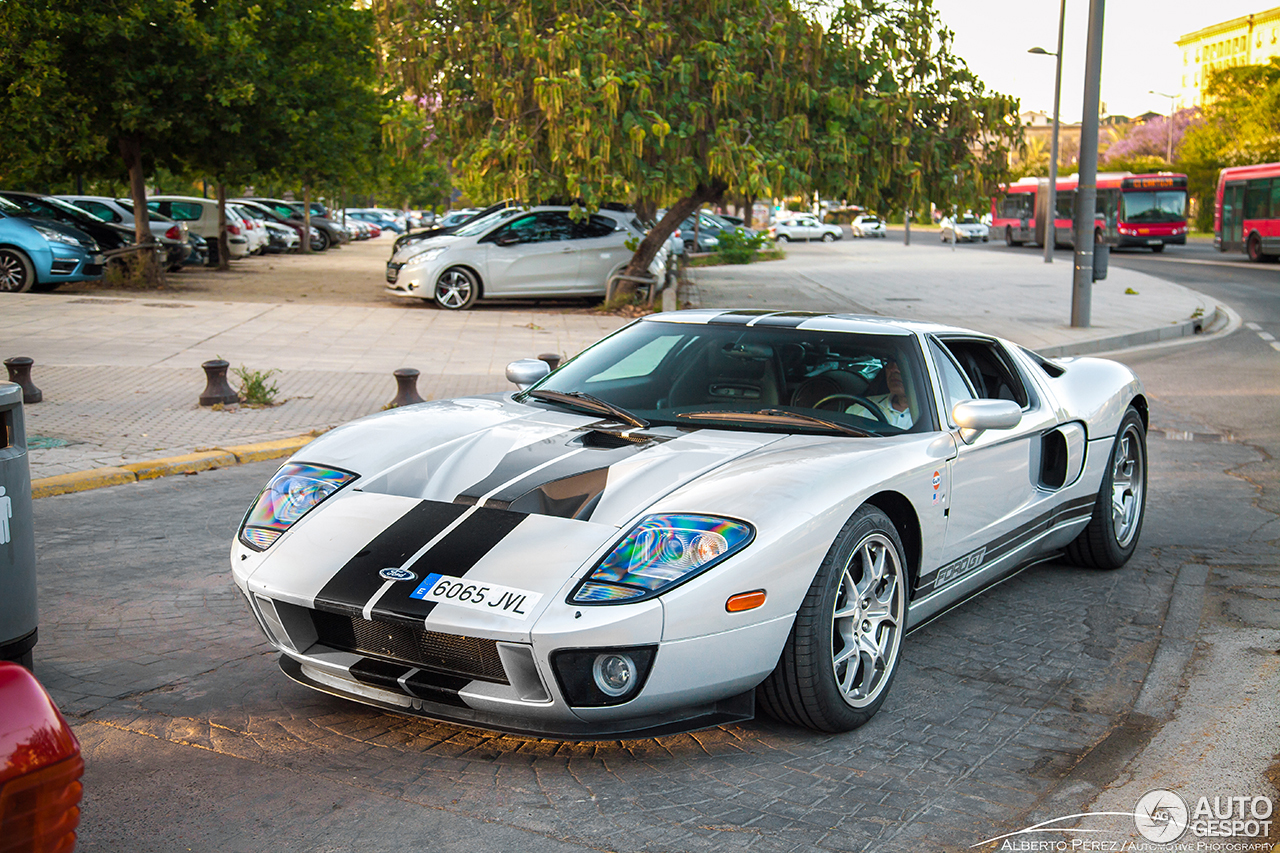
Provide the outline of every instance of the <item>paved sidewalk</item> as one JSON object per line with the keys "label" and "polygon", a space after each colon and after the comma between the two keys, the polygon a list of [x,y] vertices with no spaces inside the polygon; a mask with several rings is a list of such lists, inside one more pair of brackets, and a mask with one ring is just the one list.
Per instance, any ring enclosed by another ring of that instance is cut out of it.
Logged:
{"label": "paved sidewalk", "polygon": [[[421,370],[418,390],[425,399],[507,390],[504,368],[511,360],[551,352],[570,355],[627,321],[606,315],[486,308],[460,313],[405,307],[155,300],[54,294],[6,294],[0,297],[0,357],[29,356],[35,360],[33,378],[45,401],[25,407],[32,480],[306,435],[379,410],[396,394],[392,371],[405,366]],[[1138,273],[1112,268],[1109,279],[1094,286],[1092,329],[1069,328],[1071,265],[1045,265],[1039,255],[984,251],[972,246],[953,251],[881,241],[847,241],[839,244],[790,245],[786,260],[742,266],[695,269],[681,301],[707,307],[760,307],[867,312],[941,321],[993,332],[1046,352],[1064,354],[1113,349],[1193,332],[1214,316],[1216,305],[1202,294]],[[196,405],[205,383],[201,362],[220,357],[255,371],[275,370],[281,404],[269,408],[233,407],[216,411]]]}

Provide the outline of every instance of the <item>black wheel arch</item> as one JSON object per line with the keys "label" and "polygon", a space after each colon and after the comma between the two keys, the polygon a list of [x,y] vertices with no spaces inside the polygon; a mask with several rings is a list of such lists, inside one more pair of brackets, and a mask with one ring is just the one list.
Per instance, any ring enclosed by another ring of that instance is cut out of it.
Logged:
{"label": "black wheel arch", "polygon": [[922,556],[922,539],[921,528],[918,516],[911,502],[899,492],[888,490],[873,495],[865,501],[866,505],[874,506],[888,516],[897,531],[905,552],[904,556],[908,575],[908,602],[913,597],[919,575]]}

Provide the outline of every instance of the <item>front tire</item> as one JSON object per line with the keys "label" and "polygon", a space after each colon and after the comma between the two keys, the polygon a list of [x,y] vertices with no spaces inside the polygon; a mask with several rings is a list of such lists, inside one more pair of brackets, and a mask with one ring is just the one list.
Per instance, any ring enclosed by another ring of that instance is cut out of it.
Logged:
{"label": "front tire", "polygon": [[1006,226],[1005,237],[1006,244],[1009,246],[1022,246],[1022,241],[1014,239],[1011,226]]}
{"label": "front tire", "polygon": [[466,310],[472,307],[478,298],[480,288],[478,278],[470,271],[461,267],[450,267],[439,276],[433,289],[434,301],[438,307],[448,310]]}
{"label": "front tire", "polygon": [[830,232],[825,232],[822,237],[822,242],[826,243],[833,242],[835,238]]}
{"label": "front tire", "polygon": [[1,248],[0,253],[0,292],[21,293],[30,291],[36,282],[34,267],[29,258],[21,251],[11,248]]}
{"label": "front tire", "polygon": [[776,668],[756,690],[761,709],[782,722],[826,732],[847,732],[868,722],[883,703],[897,669],[906,622],[907,573],[902,543],[893,522],[877,507],[863,506],[850,518],[830,548],[800,608]]}
{"label": "front tire", "polygon": [[310,244],[313,252],[322,252],[327,250],[330,246],[332,241],[327,232],[322,229],[317,229],[317,237],[311,240]]}
{"label": "front tire", "polygon": [[1144,519],[1147,488],[1147,452],[1145,430],[1141,417],[1131,406],[1122,420],[1088,525],[1066,549],[1066,557],[1077,565],[1108,570],[1119,568],[1128,561],[1136,549]]}

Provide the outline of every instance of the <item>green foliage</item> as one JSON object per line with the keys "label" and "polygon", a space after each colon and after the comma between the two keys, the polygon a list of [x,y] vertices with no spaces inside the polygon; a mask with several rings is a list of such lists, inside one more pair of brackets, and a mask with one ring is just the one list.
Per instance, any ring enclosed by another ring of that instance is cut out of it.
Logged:
{"label": "green foliage", "polygon": [[241,385],[238,394],[243,402],[250,405],[263,406],[274,406],[279,390],[277,384],[270,381],[270,377],[276,374],[278,370],[256,371],[242,365],[231,370],[239,378]]}
{"label": "green foliage", "polygon": [[746,231],[736,229],[723,231],[718,236],[718,245],[717,252],[720,262],[730,264],[744,264],[753,262],[756,258],[759,250],[767,243],[767,235],[759,232],[750,236]]}
{"label": "green foliage", "polygon": [[670,211],[639,247],[629,269],[640,272],[691,210],[727,194],[753,199],[819,191],[888,210],[921,197],[947,202],[978,198],[1000,177],[1009,142],[1019,135],[1015,101],[988,93],[950,50],[950,34],[942,28],[929,0],[848,0],[829,16],[829,28],[788,0],[676,0],[644,5],[626,0],[472,0],[466,3],[418,3],[413,0],[373,0],[390,70],[423,105],[433,146],[451,155],[459,186],[472,198],[580,198],[589,209],[607,201],[632,201],[645,210],[666,203]]}

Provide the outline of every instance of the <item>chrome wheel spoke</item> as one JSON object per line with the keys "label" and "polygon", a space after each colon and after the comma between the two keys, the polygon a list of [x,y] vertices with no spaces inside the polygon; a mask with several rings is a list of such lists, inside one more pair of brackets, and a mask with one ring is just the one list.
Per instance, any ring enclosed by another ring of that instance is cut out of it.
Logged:
{"label": "chrome wheel spoke", "polygon": [[832,665],[836,683],[845,700],[857,708],[875,701],[880,694],[892,669],[900,638],[904,605],[901,567],[896,549],[881,533],[868,536],[855,548],[842,574],[832,613]]}

